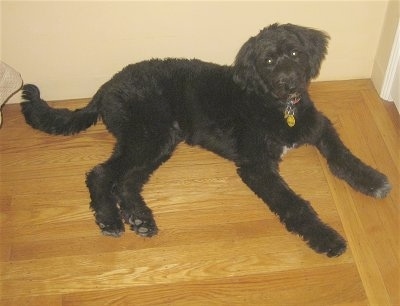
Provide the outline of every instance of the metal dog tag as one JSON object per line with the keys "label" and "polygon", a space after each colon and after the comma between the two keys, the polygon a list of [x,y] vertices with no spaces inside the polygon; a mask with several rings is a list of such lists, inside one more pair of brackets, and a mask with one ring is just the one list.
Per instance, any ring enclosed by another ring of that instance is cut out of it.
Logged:
{"label": "metal dog tag", "polygon": [[295,124],[294,110],[293,109],[291,105],[288,105],[285,110],[284,117],[286,120],[286,122],[289,127],[293,127]]}
{"label": "metal dog tag", "polygon": [[287,124],[289,127],[293,127],[295,124],[295,119],[294,115],[288,115],[286,119]]}

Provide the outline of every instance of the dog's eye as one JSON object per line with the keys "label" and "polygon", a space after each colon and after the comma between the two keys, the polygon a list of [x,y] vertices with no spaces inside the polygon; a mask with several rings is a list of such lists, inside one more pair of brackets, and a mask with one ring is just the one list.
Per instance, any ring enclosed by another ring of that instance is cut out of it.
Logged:
{"label": "dog's eye", "polygon": [[268,65],[272,65],[274,63],[274,59],[270,57],[269,57],[265,59],[266,64]]}
{"label": "dog's eye", "polygon": [[296,50],[292,50],[290,53],[291,56],[294,57],[298,56],[298,51]]}

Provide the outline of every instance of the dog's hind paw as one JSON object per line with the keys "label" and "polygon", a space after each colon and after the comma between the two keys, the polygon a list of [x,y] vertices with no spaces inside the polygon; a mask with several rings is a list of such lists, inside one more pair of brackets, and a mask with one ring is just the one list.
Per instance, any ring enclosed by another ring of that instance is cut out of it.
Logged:
{"label": "dog's hind paw", "polygon": [[137,218],[131,217],[129,220],[129,224],[131,225],[131,229],[137,233],[139,235],[145,237],[151,237],[157,234],[158,230],[158,229],[154,221],[155,220],[145,220]]}
{"label": "dog's hind paw", "polygon": [[143,214],[140,216],[138,216],[134,214],[126,215],[128,214],[123,213],[123,218],[125,221],[125,223],[130,225],[131,230],[135,232],[137,234],[143,237],[151,237],[157,234],[158,233],[158,229],[156,224],[151,213],[151,212],[148,214]]}
{"label": "dog's hind paw", "polygon": [[119,237],[122,235],[125,230],[123,225],[122,222],[111,224],[107,224],[99,222],[97,222],[98,225],[101,230],[102,234],[106,236]]}

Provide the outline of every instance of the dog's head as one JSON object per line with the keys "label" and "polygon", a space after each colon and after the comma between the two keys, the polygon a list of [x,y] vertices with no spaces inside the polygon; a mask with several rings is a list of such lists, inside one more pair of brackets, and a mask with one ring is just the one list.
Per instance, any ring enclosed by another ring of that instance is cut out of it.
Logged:
{"label": "dog's head", "polygon": [[289,24],[279,25],[277,23],[265,28],[256,36],[251,38],[243,45],[238,54],[235,61],[234,72],[234,80],[241,88],[260,93],[269,93],[282,102],[286,102],[301,95],[307,88],[309,81],[318,75],[322,61],[326,55],[329,36],[325,33],[320,31],[304,27]]}

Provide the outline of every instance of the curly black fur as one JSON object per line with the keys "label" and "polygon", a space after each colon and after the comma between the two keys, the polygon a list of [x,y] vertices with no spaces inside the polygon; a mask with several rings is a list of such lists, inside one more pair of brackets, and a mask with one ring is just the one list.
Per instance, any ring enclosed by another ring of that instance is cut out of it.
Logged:
{"label": "curly black fur", "polygon": [[[391,187],[386,177],[362,162],[343,145],[331,123],[325,116],[316,110],[307,92],[308,82],[317,75],[327,50],[328,34],[313,29],[287,24],[283,25],[273,24],[248,40],[240,50],[233,66],[222,66],[197,60],[171,59],[146,61],[127,66],[99,89],[92,101],[85,108],[74,111],[50,108],[40,97],[38,88],[33,85],[24,85],[22,110],[28,124],[37,129],[53,134],[74,134],[95,124],[99,116],[117,140],[114,152],[107,161],[95,167],[86,177],[97,224],[105,235],[119,236],[124,230],[123,221],[140,235],[149,237],[157,233],[157,227],[151,212],[141,195],[143,186],[155,170],[170,157],[178,143],[182,141],[208,149],[234,162],[242,179],[269,207],[279,218],[288,230],[299,235],[317,252],[333,256],[341,255],[346,249],[345,240],[333,229],[321,221],[308,202],[297,195],[290,189],[279,174],[278,165],[284,150],[306,144],[314,144],[326,158],[333,173],[346,181],[354,188],[368,195],[381,198],[388,194]],[[290,112],[295,120],[295,125],[290,127],[284,117],[285,112]]]}

